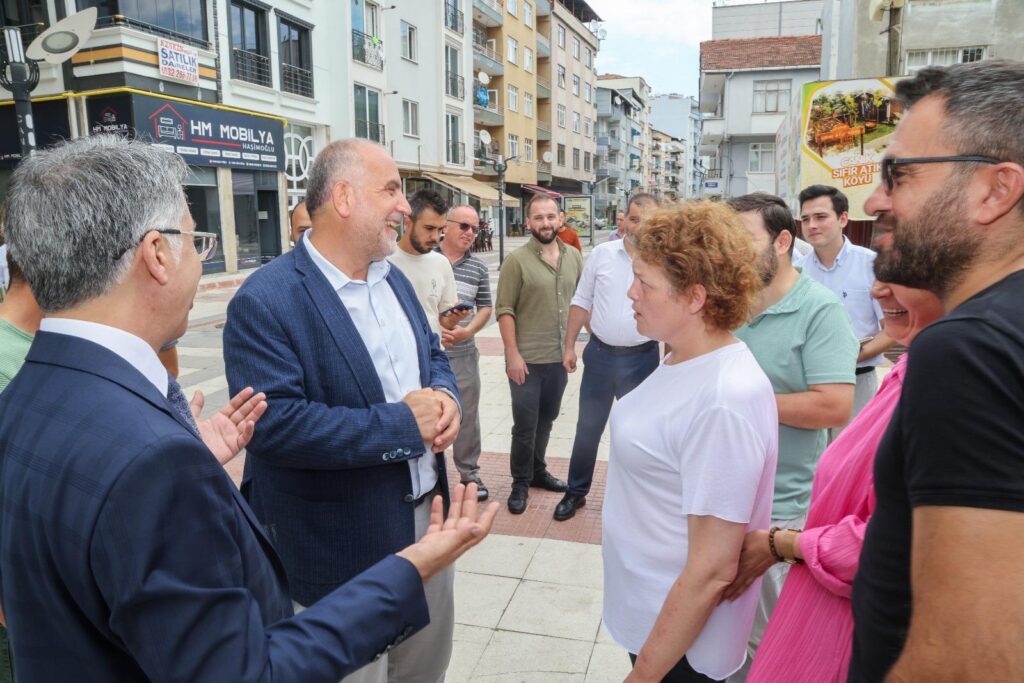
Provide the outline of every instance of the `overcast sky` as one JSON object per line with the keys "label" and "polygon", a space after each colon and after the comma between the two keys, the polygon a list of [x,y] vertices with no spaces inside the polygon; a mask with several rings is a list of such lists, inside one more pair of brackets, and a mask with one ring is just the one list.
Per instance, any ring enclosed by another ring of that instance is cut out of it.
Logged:
{"label": "overcast sky", "polygon": [[603,20],[607,36],[601,45],[597,62],[599,73],[616,73],[626,76],[643,76],[656,94],[677,93],[696,96],[699,80],[699,42],[711,39],[712,0],[587,0],[591,6]]}

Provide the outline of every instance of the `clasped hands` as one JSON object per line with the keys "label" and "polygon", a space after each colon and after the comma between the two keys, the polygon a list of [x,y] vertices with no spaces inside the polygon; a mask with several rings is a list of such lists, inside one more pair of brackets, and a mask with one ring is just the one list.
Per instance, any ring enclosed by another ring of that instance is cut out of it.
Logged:
{"label": "clasped hands", "polygon": [[442,452],[453,443],[459,432],[461,421],[458,405],[452,397],[444,392],[429,388],[425,388],[408,393],[402,400],[411,409],[424,443],[431,443],[433,452]]}

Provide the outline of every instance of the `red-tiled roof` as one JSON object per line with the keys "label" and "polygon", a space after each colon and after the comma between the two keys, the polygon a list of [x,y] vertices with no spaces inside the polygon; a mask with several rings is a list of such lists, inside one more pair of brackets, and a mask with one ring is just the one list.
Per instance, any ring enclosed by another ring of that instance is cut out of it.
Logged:
{"label": "red-tiled roof", "polygon": [[599,74],[597,77],[598,80],[603,80],[620,79],[629,78],[618,74],[610,73],[605,74]]}
{"label": "red-tiled roof", "polygon": [[701,69],[707,71],[737,69],[781,67],[804,65],[817,65],[821,62],[821,35],[805,35],[714,40],[702,42],[700,46],[701,62]]}

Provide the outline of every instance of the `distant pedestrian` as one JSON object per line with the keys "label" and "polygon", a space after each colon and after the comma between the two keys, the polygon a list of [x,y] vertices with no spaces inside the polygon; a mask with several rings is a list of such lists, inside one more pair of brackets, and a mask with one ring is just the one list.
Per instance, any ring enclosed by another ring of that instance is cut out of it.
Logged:
{"label": "distant pedestrian", "polygon": [[576,230],[566,224],[564,210],[560,214],[561,226],[558,233],[558,238],[567,245],[572,246],[582,253],[582,245],[580,239]]}
{"label": "distant pedestrian", "polygon": [[292,243],[296,245],[304,232],[311,228],[311,220],[307,209],[305,200],[302,200],[292,208],[289,215],[290,229],[290,238]]}
{"label": "distant pedestrian", "polygon": [[624,225],[626,213],[620,210],[616,212],[616,228],[609,235],[608,241],[621,240],[625,235],[625,229]]}

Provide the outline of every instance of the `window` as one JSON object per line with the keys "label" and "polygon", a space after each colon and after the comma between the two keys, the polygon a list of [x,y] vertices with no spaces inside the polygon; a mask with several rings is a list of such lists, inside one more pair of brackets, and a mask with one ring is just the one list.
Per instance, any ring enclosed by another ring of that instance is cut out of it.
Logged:
{"label": "window", "polygon": [[279,17],[279,55],[281,75],[281,87],[283,91],[310,98],[313,98],[313,70],[311,54],[311,32],[310,27]]}
{"label": "window", "polygon": [[590,103],[592,100],[592,87],[590,83],[584,83],[584,98],[586,102]]}
{"label": "window", "polygon": [[564,49],[565,47],[566,30],[564,26],[559,23],[556,27],[556,35],[557,43],[558,47]]}
{"label": "window", "polygon": [[519,136],[515,134],[508,134],[507,141],[507,152],[506,157],[512,158],[510,157],[518,156],[519,152]]}
{"label": "window", "polygon": [[986,57],[987,48],[982,46],[959,48],[940,48],[925,50],[918,50],[908,51],[906,55],[906,73],[911,74],[924,67],[932,65],[943,66],[958,63],[965,63],[979,61]]}
{"label": "window", "polygon": [[581,129],[580,124],[581,120],[579,112],[574,111],[572,120],[573,122],[572,127],[573,133],[579,133]]}
{"label": "window", "polygon": [[575,170],[579,170],[580,166],[580,152],[579,148],[573,148],[572,153],[572,168]]}
{"label": "window", "polygon": [[572,77],[572,91],[573,95],[578,97],[580,94],[580,87],[581,81],[579,75],[574,74]]}
{"label": "window", "polygon": [[534,52],[531,48],[524,46],[523,55],[523,68],[528,72],[533,72],[534,56]]}
{"label": "window", "polygon": [[775,147],[774,143],[763,142],[765,143],[751,143],[749,149],[749,155],[748,172],[753,173],[774,173]]}
{"label": "window", "polygon": [[403,133],[408,136],[415,137],[419,137],[418,120],[418,103],[410,100],[403,100]]}
{"label": "window", "polygon": [[557,165],[564,167],[566,164],[566,148],[564,144],[558,144],[556,150],[557,148],[556,157]]}
{"label": "window", "polygon": [[528,27],[533,27],[533,6],[528,2],[523,1],[523,20],[524,24]]}
{"label": "window", "polygon": [[461,165],[466,162],[465,153],[465,145],[461,140],[462,120],[459,115],[452,113],[446,113],[446,139],[447,145],[446,160],[448,164]]}
{"label": "window", "polygon": [[507,37],[507,61],[513,64],[518,64],[518,43],[513,37]]}
{"label": "window", "polygon": [[791,80],[774,80],[754,81],[754,98],[753,109],[754,113],[776,113],[788,111],[788,105],[790,100]]}
{"label": "window", "polygon": [[587,68],[592,68],[593,64],[593,53],[590,47],[586,47],[584,50],[584,63]]}
{"label": "window", "polygon": [[510,111],[518,111],[518,99],[519,91],[517,87],[510,84],[507,88],[507,106]]}
{"label": "window", "polygon": [[[37,24],[48,25],[47,2],[43,0],[7,0],[0,11],[0,26],[14,27],[29,24]],[[116,7],[105,7],[111,2],[101,2],[80,3],[82,10],[87,6],[96,6],[100,17],[118,13]],[[24,46],[28,47],[29,41],[24,40]]]}
{"label": "window", "polygon": [[528,117],[534,117],[534,95],[531,93],[524,93],[524,114]]}
{"label": "window", "polygon": [[[207,47],[206,12],[206,2],[202,0],[176,0],[144,1],[78,0],[78,11],[95,6],[100,17],[120,15],[161,28],[166,29]],[[0,10],[6,25],[13,25],[47,21],[45,9],[47,3],[38,3],[33,0],[27,3],[29,12],[20,12],[17,6],[23,3],[7,1]],[[62,8],[64,3],[56,3]],[[265,17],[265,12],[259,11]]]}
{"label": "window", "polygon": [[566,85],[566,71],[564,65],[558,65],[557,72],[557,84],[559,88],[565,89]]}
{"label": "window", "polygon": [[585,137],[591,137],[592,133],[592,121],[590,117],[584,117],[584,122],[583,133]]}
{"label": "window", "polygon": [[591,171],[591,154],[588,150],[588,152],[584,152],[583,170],[587,172]]}
{"label": "window", "polygon": [[232,58],[232,76],[237,79],[269,87],[271,83],[271,73],[269,57],[269,48],[266,32],[266,11],[236,0],[230,4],[230,23]]}
{"label": "window", "polygon": [[403,20],[401,23],[401,53],[402,57],[413,62],[417,61],[417,28]]}
{"label": "window", "polygon": [[461,68],[461,53],[458,48],[445,42],[446,94],[459,99],[463,99],[465,94],[465,80],[460,72]]}
{"label": "window", "polygon": [[382,34],[380,17],[381,9],[378,4],[369,0],[353,0],[352,24],[353,29],[371,37],[378,37]]}
{"label": "window", "polygon": [[[518,0],[507,0],[508,13],[513,16],[518,16],[518,6],[517,4]],[[499,8],[500,11],[500,5]]]}
{"label": "window", "polygon": [[566,128],[566,115],[567,111],[565,105],[558,104],[557,107],[557,125],[561,128]]}
{"label": "window", "polygon": [[524,152],[525,160],[529,162],[534,160],[534,143],[533,139],[525,138],[524,141]]}
{"label": "window", "polygon": [[381,92],[359,84],[354,84],[354,92],[355,136],[366,139],[372,140],[381,144],[385,144],[384,127],[380,122],[381,117],[380,113],[381,109],[380,104]]}
{"label": "window", "polygon": [[581,45],[579,39],[573,36],[572,43],[572,54],[575,59],[578,60],[580,59],[580,49]]}

